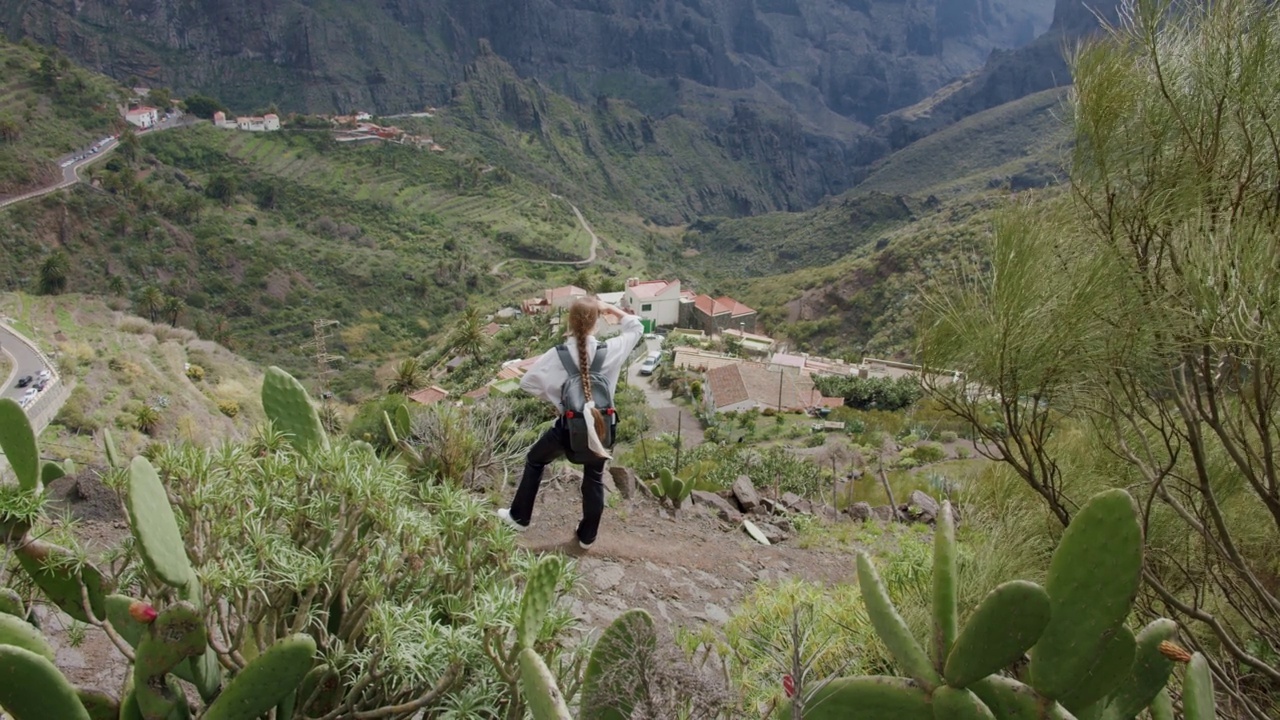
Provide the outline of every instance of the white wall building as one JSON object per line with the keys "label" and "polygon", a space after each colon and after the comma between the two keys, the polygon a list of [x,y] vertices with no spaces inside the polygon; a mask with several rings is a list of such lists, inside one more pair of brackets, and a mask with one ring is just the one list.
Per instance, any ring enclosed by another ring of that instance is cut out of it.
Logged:
{"label": "white wall building", "polygon": [[236,127],[240,130],[254,132],[267,132],[280,130],[280,122],[277,114],[268,114],[264,116],[241,116],[236,118]]}
{"label": "white wall building", "polygon": [[157,109],[149,106],[136,107],[125,112],[125,118],[127,122],[141,129],[148,129],[154,127],[157,123],[159,118]]}
{"label": "white wall building", "polygon": [[624,291],[623,305],[626,309],[642,318],[654,321],[657,326],[676,326],[679,320],[681,292],[679,280],[667,281],[662,280],[642,282],[635,278],[629,278]]}

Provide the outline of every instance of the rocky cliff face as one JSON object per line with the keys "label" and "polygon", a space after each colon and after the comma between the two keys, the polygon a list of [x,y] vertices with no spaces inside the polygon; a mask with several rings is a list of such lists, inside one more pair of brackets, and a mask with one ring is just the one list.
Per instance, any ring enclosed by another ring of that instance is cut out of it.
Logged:
{"label": "rocky cliff face", "polygon": [[885,139],[891,149],[900,148],[966,117],[1040,91],[1071,84],[1071,78],[1065,54],[1075,41],[1099,30],[1099,17],[1110,23],[1117,22],[1121,0],[1056,0],[1051,28],[1027,46],[1011,50],[995,50],[981,69],[943,88],[922,102],[884,115],[877,122],[875,136]]}
{"label": "rocky cliff face", "polygon": [[239,111],[276,104],[284,110],[396,112],[449,103],[475,64],[489,54],[515,70],[522,82],[575,99],[587,113],[605,98],[625,100],[651,123],[675,118],[699,125],[714,148],[755,173],[751,181],[706,186],[710,208],[736,213],[803,207],[854,185],[869,164],[910,133],[874,129],[889,114],[911,106],[954,80],[1036,40],[1054,19],[1055,0],[342,0],[322,3],[309,0],[0,0],[0,26],[12,38],[24,36],[59,46],[83,64],[119,78],[216,95]]}

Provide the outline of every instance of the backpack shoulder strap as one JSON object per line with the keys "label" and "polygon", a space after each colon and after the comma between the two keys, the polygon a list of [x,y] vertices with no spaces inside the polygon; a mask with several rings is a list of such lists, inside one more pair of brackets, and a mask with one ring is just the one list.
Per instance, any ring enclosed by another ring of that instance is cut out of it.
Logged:
{"label": "backpack shoulder strap", "polygon": [[556,348],[559,357],[564,367],[568,373],[570,379],[580,375],[580,370],[576,361],[565,344],[559,344]]}
{"label": "backpack shoulder strap", "polygon": [[605,343],[598,343],[594,357],[589,369],[590,373],[598,373],[602,370],[604,361],[608,347]]}

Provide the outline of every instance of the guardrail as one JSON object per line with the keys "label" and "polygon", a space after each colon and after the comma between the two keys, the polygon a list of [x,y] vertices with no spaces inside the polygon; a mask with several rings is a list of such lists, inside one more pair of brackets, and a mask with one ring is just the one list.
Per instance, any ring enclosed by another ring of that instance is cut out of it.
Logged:
{"label": "guardrail", "polygon": [[[0,326],[35,354],[51,376],[46,387],[26,409],[26,413],[31,423],[34,433],[38,437],[52,422],[69,396],[73,383],[64,383],[55,363],[31,340],[7,323],[0,321]],[[6,459],[0,454],[0,477],[11,478],[11,472]]]}

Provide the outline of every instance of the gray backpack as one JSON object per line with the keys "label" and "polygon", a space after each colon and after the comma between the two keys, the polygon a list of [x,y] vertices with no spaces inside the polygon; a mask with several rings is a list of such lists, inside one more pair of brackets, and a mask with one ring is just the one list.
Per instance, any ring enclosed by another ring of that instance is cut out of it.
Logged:
{"label": "gray backpack", "polygon": [[[583,413],[586,400],[582,385],[581,374],[576,360],[566,345],[560,344],[556,349],[568,376],[561,388],[561,404],[566,425],[569,431],[570,460],[595,457],[589,447],[587,423],[592,421]],[[605,448],[612,448],[614,443],[614,429],[617,422],[617,416],[611,391],[602,370],[607,348],[605,344],[599,344],[588,371],[595,408],[605,417],[605,433],[600,439]]]}

